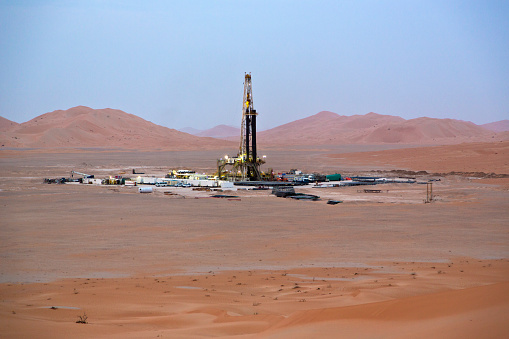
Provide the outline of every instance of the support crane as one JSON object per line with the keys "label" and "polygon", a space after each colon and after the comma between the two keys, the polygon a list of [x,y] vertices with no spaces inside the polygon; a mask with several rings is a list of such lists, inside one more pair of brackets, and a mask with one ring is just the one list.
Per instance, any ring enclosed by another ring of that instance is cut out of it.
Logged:
{"label": "support crane", "polygon": [[72,170],[71,172],[71,176],[72,178],[74,174],[77,174],[83,176],[85,178],[94,178],[94,175],[91,175],[79,172]]}

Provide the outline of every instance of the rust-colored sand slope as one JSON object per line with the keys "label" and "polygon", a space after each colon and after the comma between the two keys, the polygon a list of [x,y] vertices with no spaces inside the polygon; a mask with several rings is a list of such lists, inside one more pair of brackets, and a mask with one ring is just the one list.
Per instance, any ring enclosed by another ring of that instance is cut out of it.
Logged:
{"label": "rust-colored sand slope", "polygon": [[[459,290],[445,291],[430,295],[421,295],[387,301],[342,307],[328,308],[296,312],[280,324],[278,330],[267,331],[267,337],[276,338],[306,338],[318,334],[323,337],[345,337],[368,338],[429,338],[438,336],[442,338],[503,338],[507,333],[504,317],[509,301],[509,283],[500,283],[491,285]],[[353,327],[357,327],[355,331],[350,332]],[[340,329],[346,332],[339,334]]]}
{"label": "rust-colored sand slope", "polygon": [[[220,125],[208,130],[197,132],[192,135],[157,125],[131,114],[112,109],[92,109],[81,105],[64,111],[60,110],[42,115],[22,124],[17,124],[6,119],[0,121],[0,144],[4,147],[113,147],[145,149],[155,148],[178,149],[216,148],[235,145],[240,134],[238,127]],[[494,132],[470,122],[450,119],[421,118],[406,120],[400,117],[370,113],[364,115],[342,116],[332,112],[324,111],[307,118],[301,119],[257,134],[260,144],[274,146],[303,145],[374,144],[421,144],[425,145],[442,144],[456,144],[468,142],[481,142],[509,140],[509,132]],[[497,129],[503,129],[503,123],[499,122]],[[227,141],[213,139],[220,138]]]}
{"label": "rust-colored sand slope", "polygon": [[483,127],[489,130],[496,132],[502,132],[509,131],[509,120],[502,120],[500,121],[494,122],[481,125]]}
{"label": "rust-colored sand slope", "polygon": [[94,109],[83,106],[79,106],[66,110],[59,110],[44,114],[19,125],[0,136],[1,144],[7,147],[116,147],[146,149],[150,148],[179,149],[192,149],[225,146],[230,144],[225,141],[208,138],[202,138],[157,125],[131,114],[126,113],[120,110],[110,109]]}
{"label": "rust-colored sand slope", "polygon": [[0,132],[5,132],[10,130],[18,126],[19,124],[17,123],[2,117],[0,117]]}
{"label": "rust-colored sand slope", "polygon": [[364,115],[342,116],[335,113],[324,111],[310,117],[295,121],[260,133],[258,138],[262,143],[271,145],[352,144],[398,143],[403,144],[455,144],[465,142],[474,142],[502,140],[507,136],[500,136],[495,133],[473,123],[465,121],[450,119],[421,118],[406,120],[401,117],[371,113]]}

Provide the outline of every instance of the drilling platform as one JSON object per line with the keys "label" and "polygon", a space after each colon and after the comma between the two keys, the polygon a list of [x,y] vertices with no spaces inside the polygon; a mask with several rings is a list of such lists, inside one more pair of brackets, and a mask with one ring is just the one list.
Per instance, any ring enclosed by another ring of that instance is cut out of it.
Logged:
{"label": "drilling platform", "polygon": [[[253,101],[252,88],[251,73],[245,75],[242,114],[241,132],[240,141],[239,152],[236,157],[230,157],[226,156],[217,162],[219,179],[226,179],[234,181],[240,180],[243,181],[260,181],[262,178],[260,167],[265,161],[257,156],[256,129],[256,119],[258,114],[254,108]],[[226,167],[231,166],[231,170],[227,171]]]}

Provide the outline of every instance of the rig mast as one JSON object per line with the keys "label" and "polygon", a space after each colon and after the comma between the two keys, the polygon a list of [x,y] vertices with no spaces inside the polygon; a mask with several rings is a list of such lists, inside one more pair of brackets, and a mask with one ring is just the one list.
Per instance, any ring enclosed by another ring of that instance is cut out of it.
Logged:
{"label": "rig mast", "polygon": [[[256,121],[257,113],[253,106],[253,100],[251,78],[251,74],[245,74],[242,114],[241,133],[239,152],[236,158],[227,156],[223,159],[218,159],[218,177],[221,178],[225,177],[234,180],[241,179],[239,180],[259,181],[263,179],[260,171],[260,167],[265,161],[259,158],[257,154],[256,135]],[[227,165],[231,165],[233,170],[224,172]]]}
{"label": "rig mast", "polygon": [[240,168],[242,180],[261,180],[260,168],[261,162],[257,155],[256,134],[256,118],[258,114],[254,108],[252,91],[251,74],[245,74],[244,89],[241,130],[241,134],[239,152],[238,158],[240,158]]}

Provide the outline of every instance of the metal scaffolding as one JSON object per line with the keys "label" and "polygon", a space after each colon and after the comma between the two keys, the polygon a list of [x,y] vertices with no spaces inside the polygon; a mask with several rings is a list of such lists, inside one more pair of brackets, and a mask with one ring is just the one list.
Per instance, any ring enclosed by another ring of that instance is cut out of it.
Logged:
{"label": "metal scaffolding", "polygon": [[[224,159],[218,159],[218,173],[219,177],[227,177],[228,179],[235,180],[239,179],[243,181],[247,180],[252,181],[258,181],[263,179],[260,170],[260,166],[265,162],[257,156],[256,130],[256,119],[258,114],[254,108],[252,90],[251,74],[246,73],[245,75],[242,111],[242,117],[240,143],[238,156],[234,158],[230,158],[226,155]],[[233,170],[225,172],[225,167],[230,164]]]}

